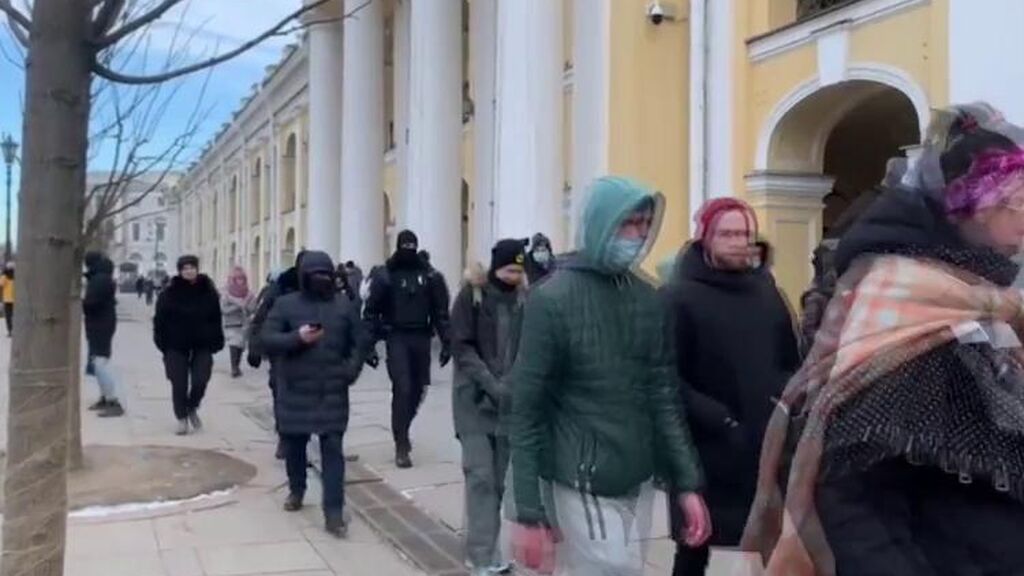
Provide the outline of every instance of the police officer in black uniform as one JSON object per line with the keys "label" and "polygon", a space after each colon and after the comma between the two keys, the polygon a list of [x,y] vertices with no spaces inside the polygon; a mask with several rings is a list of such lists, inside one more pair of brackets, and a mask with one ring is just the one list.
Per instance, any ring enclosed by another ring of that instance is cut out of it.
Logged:
{"label": "police officer in black uniform", "polygon": [[372,277],[370,292],[364,310],[364,321],[373,341],[386,340],[387,366],[392,385],[392,428],[396,449],[396,465],[400,468],[411,468],[409,429],[430,383],[431,360],[430,355],[432,337],[436,333],[441,342],[440,365],[445,367],[451,358],[449,332],[449,296],[444,278],[418,255],[418,239],[412,231],[404,230],[398,236],[396,252],[389,258],[385,267]]}

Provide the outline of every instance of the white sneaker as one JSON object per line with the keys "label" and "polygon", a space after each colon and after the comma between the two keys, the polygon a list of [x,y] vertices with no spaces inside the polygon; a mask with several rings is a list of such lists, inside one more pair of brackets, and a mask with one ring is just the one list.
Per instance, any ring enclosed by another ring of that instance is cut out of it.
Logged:
{"label": "white sneaker", "polygon": [[189,431],[189,423],[187,419],[178,420],[178,425],[176,431],[176,435],[183,436],[188,435]]}
{"label": "white sneaker", "polygon": [[492,575],[507,574],[511,572],[514,568],[514,563],[508,562],[504,562],[502,563],[497,563],[491,566],[487,569],[489,574]]}

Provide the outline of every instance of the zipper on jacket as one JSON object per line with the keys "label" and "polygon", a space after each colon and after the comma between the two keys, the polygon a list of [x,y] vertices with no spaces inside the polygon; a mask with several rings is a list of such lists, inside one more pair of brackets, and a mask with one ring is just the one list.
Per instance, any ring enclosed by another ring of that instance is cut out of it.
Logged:
{"label": "zipper on jacket", "polygon": [[585,438],[580,443],[578,454],[578,460],[576,486],[578,492],[580,496],[586,522],[590,539],[595,541],[596,537],[592,517],[590,512],[587,494],[586,472],[587,468],[586,461],[586,443]]}
{"label": "zipper on jacket", "polygon": [[590,464],[586,481],[587,491],[593,499],[599,528],[601,533],[601,540],[607,540],[607,533],[602,510],[598,497],[593,490],[593,478],[596,472],[597,454],[597,440],[591,433],[591,453]]}

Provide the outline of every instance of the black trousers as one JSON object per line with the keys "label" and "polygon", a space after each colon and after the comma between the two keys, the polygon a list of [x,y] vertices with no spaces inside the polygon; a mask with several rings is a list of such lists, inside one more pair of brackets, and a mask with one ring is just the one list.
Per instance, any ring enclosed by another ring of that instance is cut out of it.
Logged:
{"label": "black trousers", "polygon": [[[345,481],[345,461],[343,451],[343,432],[330,432],[318,435],[321,453],[322,481],[322,506],[326,515],[331,516],[342,513],[345,503],[344,485]],[[307,447],[311,434],[280,434],[285,447],[285,458],[290,492],[300,498],[305,494],[307,487]]]}
{"label": "black trousers", "polygon": [[683,544],[677,543],[675,558],[672,576],[704,576],[708,568],[710,556],[710,548],[706,545],[696,549],[690,548]]}
{"label": "black trousers", "polygon": [[234,373],[240,371],[242,357],[243,355],[243,350],[241,347],[231,346],[229,348],[231,368]]}
{"label": "black trousers", "polygon": [[164,354],[165,373],[172,385],[172,395],[175,417],[179,420],[183,419],[198,409],[204,396],[212,373],[213,357],[209,351],[196,350],[192,351],[185,351],[167,350]]}
{"label": "black trousers", "polygon": [[392,385],[392,430],[396,447],[400,449],[411,449],[411,442],[409,432],[411,425],[425,396],[426,390],[430,384],[431,354],[431,334],[427,332],[407,332],[395,331],[387,338],[387,366]]}
{"label": "black trousers", "polygon": [[4,303],[3,307],[4,311],[4,317],[7,329],[9,335],[13,333],[13,323],[14,307],[14,303]]}

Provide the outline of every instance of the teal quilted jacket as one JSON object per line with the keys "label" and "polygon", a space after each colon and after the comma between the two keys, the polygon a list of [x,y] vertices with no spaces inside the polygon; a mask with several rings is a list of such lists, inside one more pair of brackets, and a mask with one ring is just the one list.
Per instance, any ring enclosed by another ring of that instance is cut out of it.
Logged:
{"label": "teal quilted jacket", "polygon": [[[657,473],[685,491],[696,490],[703,484],[700,464],[680,408],[675,360],[666,311],[653,286],[632,271],[616,271],[609,265],[607,248],[623,218],[646,202],[661,207],[662,199],[629,180],[603,177],[594,184],[584,208],[580,241],[582,249],[532,292],[526,304],[519,355],[510,377],[513,393],[511,431],[513,486],[516,520],[527,525],[549,521],[541,499],[540,480],[553,481],[599,497],[625,496]],[[654,228],[648,243],[657,235]]]}

